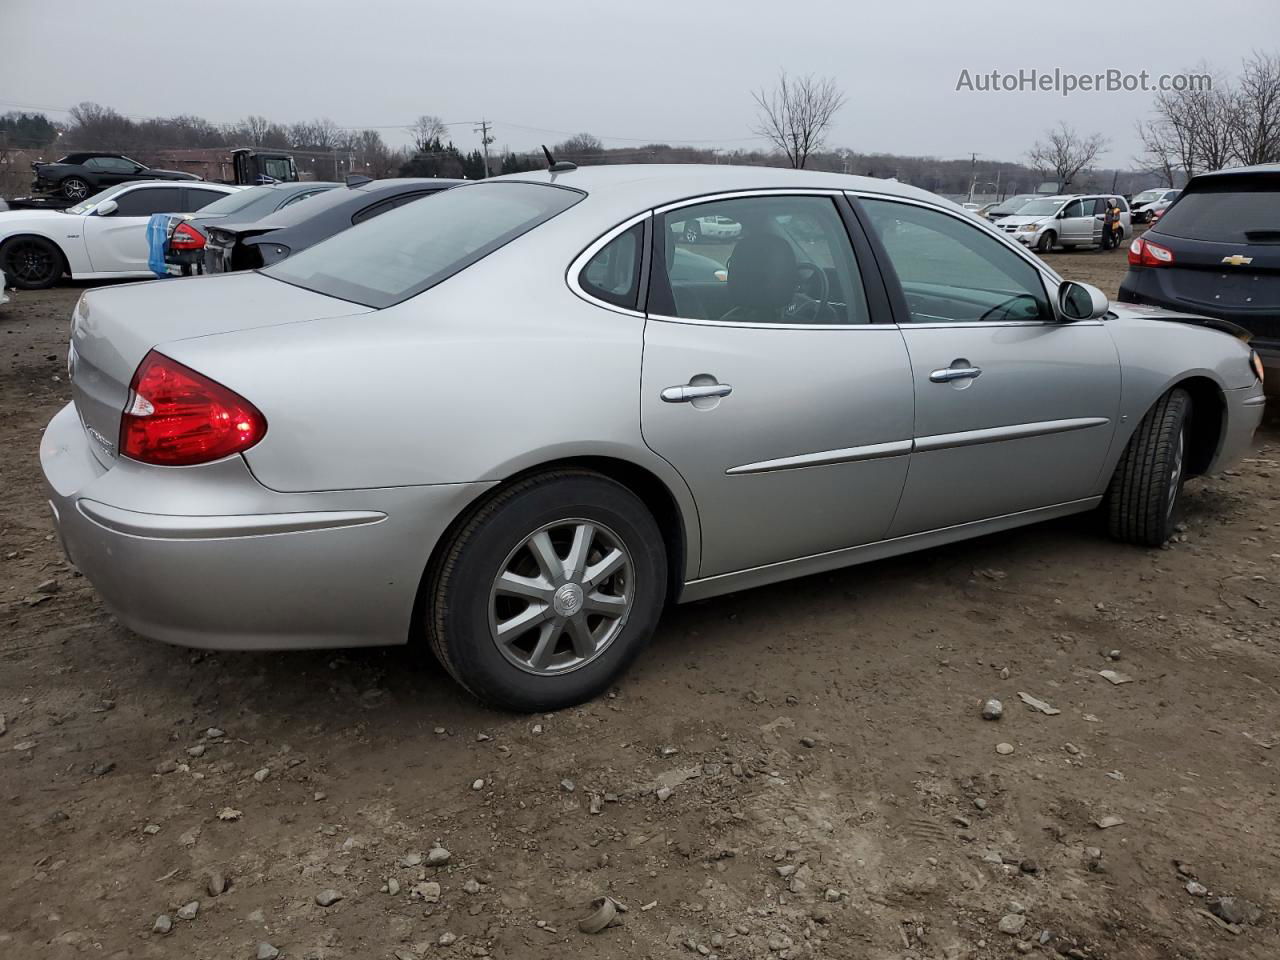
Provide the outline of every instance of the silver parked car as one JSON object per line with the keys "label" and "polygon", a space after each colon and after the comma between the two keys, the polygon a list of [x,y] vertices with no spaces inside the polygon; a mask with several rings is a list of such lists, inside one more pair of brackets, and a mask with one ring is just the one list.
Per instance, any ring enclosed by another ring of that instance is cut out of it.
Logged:
{"label": "silver parked car", "polygon": [[1042,253],[1061,247],[1067,249],[1089,246],[1103,246],[1107,210],[1109,206],[1120,210],[1117,246],[1133,234],[1130,209],[1124,199],[1115,195],[1062,195],[1031,200],[1019,207],[1015,214],[998,219],[997,226],[1020,242]]}
{"label": "silver parked car", "polygon": [[[479,698],[509,708],[540,711],[580,701],[602,691],[646,644],[666,603],[695,600],[1104,506],[1111,532],[1122,541],[1155,546],[1169,536],[1184,478],[1220,469],[1246,450],[1264,408],[1259,365],[1230,325],[1156,309],[1110,305],[1098,289],[1066,281],[1002,232],[921,189],[867,178],[767,168],[610,166],[483,180],[386,213],[263,270],[88,291],[75,308],[69,362],[73,401],[50,422],[40,450],[52,508],[66,551],[125,625],[148,637],[194,646],[251,650],[428,642],[453,675]],[[671,223],[715,216],[741,225],[734,239],[689,251]]]}

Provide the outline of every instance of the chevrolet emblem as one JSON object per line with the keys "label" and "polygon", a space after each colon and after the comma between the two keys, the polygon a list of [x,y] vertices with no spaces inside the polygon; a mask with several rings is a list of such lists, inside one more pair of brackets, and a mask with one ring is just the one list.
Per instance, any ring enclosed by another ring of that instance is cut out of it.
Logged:
{"label": "chevrolet emblem", "polygon": [[1252,263],[1253,258],[1243,256],[1238,254],[1222,258],[1221,263],[1236,266],[1247,265]]}

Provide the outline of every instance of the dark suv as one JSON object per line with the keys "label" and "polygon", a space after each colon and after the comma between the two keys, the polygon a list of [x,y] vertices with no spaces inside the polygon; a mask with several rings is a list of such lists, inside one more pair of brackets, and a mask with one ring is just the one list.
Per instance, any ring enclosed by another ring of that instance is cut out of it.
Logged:
{"label": "dark suv", "polygon": [[1252,334],[1251,342],[1268,370],[1269,393],[1280,387],[1280,163],[1224,170],[1195,177],[1152,228],[1131,243],[1128,256],[1129,268],[1118,291],[1121,302],[1147,304],[1214,317],[1235,323]]}

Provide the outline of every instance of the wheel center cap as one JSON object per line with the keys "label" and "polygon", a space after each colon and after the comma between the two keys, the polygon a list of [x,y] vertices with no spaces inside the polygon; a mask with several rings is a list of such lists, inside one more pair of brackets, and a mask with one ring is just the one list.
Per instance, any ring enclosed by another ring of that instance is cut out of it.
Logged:
{"label": "wheel center cap", "polygon": [[575,583],[565,583],[555,591],[552,600],[552,606],[557,615],[568,618],[576,615],[582,608],[584,600],[584,593],[582,587]]}

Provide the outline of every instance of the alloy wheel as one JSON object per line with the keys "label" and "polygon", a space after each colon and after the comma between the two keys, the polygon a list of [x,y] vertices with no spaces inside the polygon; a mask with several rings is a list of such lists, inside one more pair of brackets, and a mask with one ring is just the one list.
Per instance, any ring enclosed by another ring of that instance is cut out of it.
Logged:
{"label": "alloy wheel", "polygon": [[27,284],[40,285],[48,283],[58,268],[55,257],[46,245],[33,240],[18,239],[10,242],[5,250],[4,269],[12,277]]}
{"label": "alloy wheel", "polygon": [[88,194],[88,185],[82,180],[71,178],[63,183],[63,191],[65,198],[73,200],[83,200]]}
{"label": "alloy wheel", "polygon": [[634,568],[631,555],[620,538],[604,524],[582,519],[564,519],[539,527],[508,554],[492,584],[489,602],[489,623],[492,640],[505,658],[515,666],[534,675],[549,676],[573,671],[600,656],[621,634],[634,601]]}

